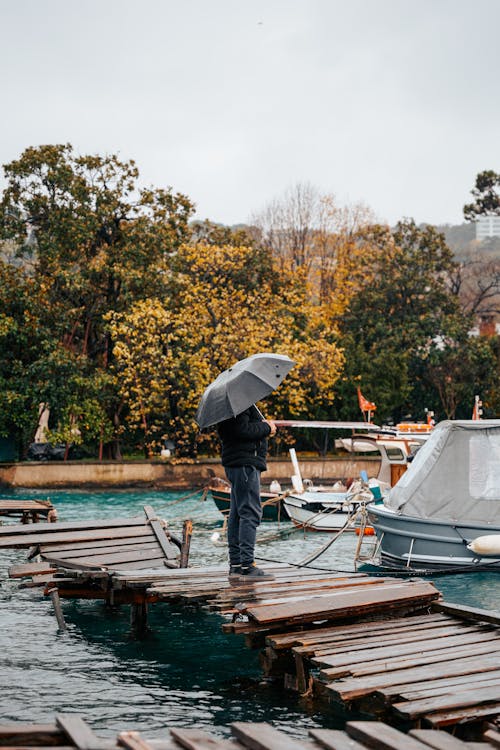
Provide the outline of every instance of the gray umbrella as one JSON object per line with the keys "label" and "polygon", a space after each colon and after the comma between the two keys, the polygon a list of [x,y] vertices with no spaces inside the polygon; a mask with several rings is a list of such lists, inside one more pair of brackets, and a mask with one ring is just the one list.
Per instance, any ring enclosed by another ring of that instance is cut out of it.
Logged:
{"label": "gray umbrella", "polygon": [[287,356],[269,353],[262,353],[253,355],[238,362],[230,368],[221,373],[207,388],[202,397],[195,418],[201,430],[205,428],[240,414],[253,404],[271,394],[281,383],[289,371],[296,363]]}

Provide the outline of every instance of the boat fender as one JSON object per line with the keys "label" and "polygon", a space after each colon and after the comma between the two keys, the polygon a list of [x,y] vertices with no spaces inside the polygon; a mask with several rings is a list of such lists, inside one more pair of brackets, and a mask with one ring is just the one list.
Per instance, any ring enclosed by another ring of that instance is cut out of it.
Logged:
{"label": "boat fender", "polygon": [[467,548],[476,554],[483,556],[492,555],[500,555],[500,535],[487,535],[478,537],[471,541],[467,546]]}

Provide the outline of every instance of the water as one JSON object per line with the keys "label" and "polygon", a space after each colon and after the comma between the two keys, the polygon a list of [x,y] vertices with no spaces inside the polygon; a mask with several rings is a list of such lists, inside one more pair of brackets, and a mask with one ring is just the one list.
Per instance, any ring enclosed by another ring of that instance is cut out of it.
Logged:
{"label": "water", "polygon": [[[68,632],[59,634],[51,604],[38,589],[19,589],[19,581],[8,580],[8,566],[26,560],[26,550],[0,550],[1,671],[0,676],[0,721],[51,722],[56,712],[80,712],[97,733],[110,737],[125,729],[138,729],[147,737],[165,736],[165,726],[201,727],[223,736],[228,734],[228,724],[233,721],[266,721],[296,737],[305,737],[310,727],[342,727],[342,721],[331,712],[314,712],[306,702],[261,680],[258,654],[245,646],[243,638],[221,633],[222,616],[215,614],[157,603],[150,608],[150,632],[140,640],[129,637],[129,607],[107,609],[100,601],[62,601]],[[168,522],[172,530],[181,533],[183,518],[193,518],[194,528],[190,561],[194,566],[226,563],[226,548],[211,538],[221,525],[221,515],[210,499],[202,503],[200,494],[187,498],[179,492],[136,491],[110,492],[24,491],[0,493],[0,497],[50,497],[63,521],[141,515],[144,504],[150,504]],[[500,573],[477,573],[468,575],[438,576],[434,579],[448,601],[489,609],[500,608]],[[278,538],[270,538],[291,530],[291,525],[264,523],[259,530],[258,558],[297,562],[332,538],[326,535],[294,533]],[[329,569],[352,571],[356,536],[344,534],[314,565]]]}

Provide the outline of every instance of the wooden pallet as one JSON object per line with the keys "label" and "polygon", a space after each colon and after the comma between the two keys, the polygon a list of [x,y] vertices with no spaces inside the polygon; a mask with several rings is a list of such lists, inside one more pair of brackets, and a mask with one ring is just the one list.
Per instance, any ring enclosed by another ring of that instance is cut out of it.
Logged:
{"label": "wooden pallet", "polygon": [[56,716],[55,724],[13,724],[0,726],[0,747],[22,747],[27,750],[44,747],[54,747],[60,750],[176,750],[183,748],[190,750],[366,750],[428,750],[489,750],[500,747],[500,733],[494,728],[487,730],[479,742],[465,742],[443,731],[427,730],[413,730],[405,734],[381,722],[359,721],[346,723],[345,731],[326,729],[310,729],[308,739],[298,739],[265,723],[249,723],[237,722],[230,725],[232,739],[221,738],[210,732],[193,728],[175,728],[165,729],[165,738],[148,740],[136,731],[120,732],[115,739],[104,739],[97,736],[85,721],[78,714],[61,714]]}

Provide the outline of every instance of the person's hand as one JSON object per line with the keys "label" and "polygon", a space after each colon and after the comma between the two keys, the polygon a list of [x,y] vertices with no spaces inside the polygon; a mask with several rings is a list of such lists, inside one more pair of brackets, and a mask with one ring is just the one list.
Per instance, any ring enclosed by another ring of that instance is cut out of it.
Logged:
{"label": "person's hand", "polygon": [[274,421],[270,420],[264,420],[270,427],[271,431],[269,436],[272,437],[276,434],[277,430],[277,427]]}

